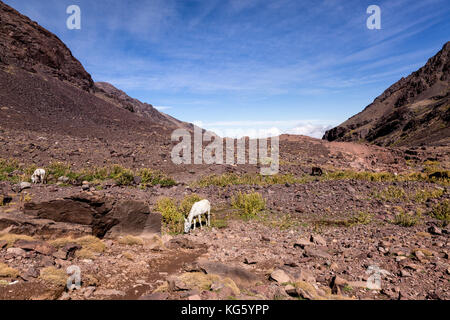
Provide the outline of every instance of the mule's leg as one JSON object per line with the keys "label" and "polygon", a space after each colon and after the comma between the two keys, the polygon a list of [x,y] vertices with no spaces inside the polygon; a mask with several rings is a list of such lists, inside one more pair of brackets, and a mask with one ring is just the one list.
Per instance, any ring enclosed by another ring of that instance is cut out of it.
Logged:
{"label": "mule's leg", "polygon": [[201,215],[198,216],[198,217],[200,225],[201,230],[202,228]]}
{"label": "mule's leg", "polygon": [[210,228],[211,224],[211,218],[210,209],[208,209],[208,225]]}
{"label": "mule's leg", "polygon": [[193,226],[194,224],[193,230],[197,229],[196,228],[196,218],[193,218]]}

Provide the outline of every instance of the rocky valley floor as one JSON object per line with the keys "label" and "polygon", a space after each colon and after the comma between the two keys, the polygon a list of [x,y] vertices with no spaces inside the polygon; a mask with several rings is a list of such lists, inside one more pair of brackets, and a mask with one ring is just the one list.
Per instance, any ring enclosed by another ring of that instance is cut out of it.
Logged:
{"label": "rocky valley floor", "polygon": [[[373,182],[354,179],[260,186],[198,187],[182,184],[168,188],[156,187],[144,189],[106,184],[102,189],[82,190],[80,186],[36,185],[16,193],[10,191],[11,201],[0,209],[0,247],[0,299],[450,299],[449,228],[437,213],[448,214],[449,193],[445,184],[426,182]],[[212,227],[198,228],[189,235],[173,234],[164,225],[161,236],[122,236],[106,235],[103,240],[89,235],[98,226],[85,223],[62,223],[27,214],[31,203],[43,203],[57,199],[76,199],[91,206],[108,206],[98,199],[109,198],[147,203],[153,213],[158,198],[167,197],[179,200],[194,193],[211,201],[213,208]],[[251,219],[243,218],[239,210],[231,207],[231,199],[238,192],[259,192],[266,201],[266,208]],[[77,265],[81,272],[81,289],[66,290],[67,277],[66,268]],[[381,287],[372,291],[368,286],[379,278]],[[17,185],[5,182],[3,189],[12,190]]]}

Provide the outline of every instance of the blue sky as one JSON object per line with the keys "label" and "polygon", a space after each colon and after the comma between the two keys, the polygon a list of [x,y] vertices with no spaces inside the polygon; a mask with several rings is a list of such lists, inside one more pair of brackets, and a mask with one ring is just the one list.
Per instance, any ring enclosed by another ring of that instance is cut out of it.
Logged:
{"label": "blue sky", "polygon": [[[96,81],[107,81],[134,97],[158,107],[163,111],[184,121],[194,122],[227,136],[249,134],[254,135],[261,129],[273,132],[289,132],[320,137],[326,128],[340,123],[361,110],[393,83],[419,68],[450,39],[450,0],[407,1],[403,0],[378,1],[344,0],[309,1],[291,0],[132,0],[89,0],[3,0],[5,2],[56,34],[64,41]],[[80,6],[82,14],[81,30],[68,30],[66,8],[73,4]],[[369,30],[366,26],[367,15],[366,10],[369,5],[378,5],[381,9],[381,30]]]}

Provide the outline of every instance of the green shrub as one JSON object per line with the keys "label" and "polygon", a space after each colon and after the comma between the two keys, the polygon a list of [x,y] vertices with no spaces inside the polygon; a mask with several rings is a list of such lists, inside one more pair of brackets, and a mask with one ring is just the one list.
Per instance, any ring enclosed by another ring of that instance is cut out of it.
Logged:
{"label": "green shrub", "polygon": [[414,214],[404,212],[404,210],[403,209],[399,209],[399,213],[395,215],[393,223],[404,227],[411,227],[416,225],[420,222],[422,218],[422,214],[420,212],[412,213]]}
{"label": "green shrub", "polygon": [[16,160],[8,160],[0,159],[0,181],[7,181],[18,182],[18,177],[10,176],[10,174],[14,172],[16,170],[20,169],[18,164]]}
{"label": "green shrub", "polygon": [[169,187],[177,184],[176,183],[175,180],[158,171],[154,171],[146,168],[139,170],[138,175],[142,180],[141,184],[146,185],[154,186],[159,184],[163,187]]}
{"label": "green shrub", "polygon": [[371,214],[365,211],[360,211],[357,215],[353,216],[349,223],[351,225],[359,224],[366,225],[371,223],[373,219],[373,214]]}
{"label": "green shrub", "polygon": [[224,187],[234,185],[269,185],[290,183],[291,184],[303,182],[303,179],[299,179],[290,174],[280,175],[264,176],[256,174],[245,174],[241,175],[230,173],[226,173],[221,175],[212,175],[204,177],[197,181],[194,185],[201,187],[214,186]]}
{"label": "green shrub", "polygon": [[69,164],[66,164],[62,162],[52,162],[47,168],[47,176],[52,176],[56,179],[57,179],[62,176],[66,176],[71,172],[71,168]]}
{"label": "green shrub", "polygon": [[163,221],[168,227],[172,232],[176,232],[178,233],[183,231],[184,216],[177,206],[174,200],[167,197],[165,197],[158,200],[156,206],[156,210],[162,214]]}
{"label": "green shrub", "polygon": [[246,194],[240,192],[234,196],[233,195],[232,201],[232,205],[234,208],[242,210],[241,216],[245,218],[252,218],[256,217],[258,213],[265,209],[266,203],[261,194],[254,192]]}
{"label": "green shrub", "polygon": [[111,167],[109,175],[109,178],[114,180],[118,186],[125,186],[130,185],[133,183],[134,179],[134,175],[132,171],[123,167],[119,165],[115,165]]}
{"label": "green shrub", "polygon": [[389,186],[389,187],[380,192],[378,192],[374,193],[374,197],[385,201],[396,201],[403,200],[407,198],[407,195],[403,188],[394,186]]}
{"label": "green shrub", "polygon": [[420,190],[416,191],[413,197],[414,200],[419,203],[424,203],[429,199],[434,199],[439,198],[444,194],[444,190],[442,189],[427,189],[425,190]]}
{"label": "green shrub", "polygon": [[445,200],[440,203],[434,206],[431,212],[431,216],[434,218],[442,221],[444,226],[447,226],[450,222],[450,205],[449,200]]}

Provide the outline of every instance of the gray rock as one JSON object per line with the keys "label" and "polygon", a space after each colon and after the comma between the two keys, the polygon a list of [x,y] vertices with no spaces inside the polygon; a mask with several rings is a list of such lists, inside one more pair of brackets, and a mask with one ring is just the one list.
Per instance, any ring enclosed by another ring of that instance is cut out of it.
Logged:
{"label": "gray rock", "polygon": [[169,294],[165,292],[157,292],[147,295],[142,296],[137,300],[166,300],[169,298]]}
{"label": "gray rock", "polygon": [[442,235],[442,230],[439,228],[435,226],[431,226],[428,228],[428,232],[431,234],[436,235]]}
{"label": "gray rock", "polygon": [[20,192],[26,189],[30,189],[32,187],[31,183],[27,182],[21,182],[19,185],[19,192]]}
{"label": "gray rock", "polygon": [[278,269],[271,273],[270,278],[270,279],[279,283],[279,284],[288,283],[292,281],[290,276],[283,270],[279,269]]}
{"label": "gray rock", "polygon": [[321,258],[326,259],[330,259],[332,256],[330,254],[325,251],[320,249],[306,248],[305,249],[305,255],[308,257]]}
{"label": "gray rock", "polygon": [[58,178],[58,182],[64,183],[68,183],[69,182],[69,178],[65,176],[62,176]]}
{"label": "gray rock", "polygon": [[327,245],[326,241],[322,236],[318,235],[311,235],[310,240],[312,242],[315,244],[322,246],[326,246]]}
{"label": "gray rock", "polygon": [[95,291],[94,295],[97,296],[125,296],[125,292],[113,289],[101,289],[96,291]]}
{"label": "gray rock", "polygon": [[24,257],[26,255],[26,251],[20,248],[8,248],[7,251],[7,253],[17,257],[18,256]]}

